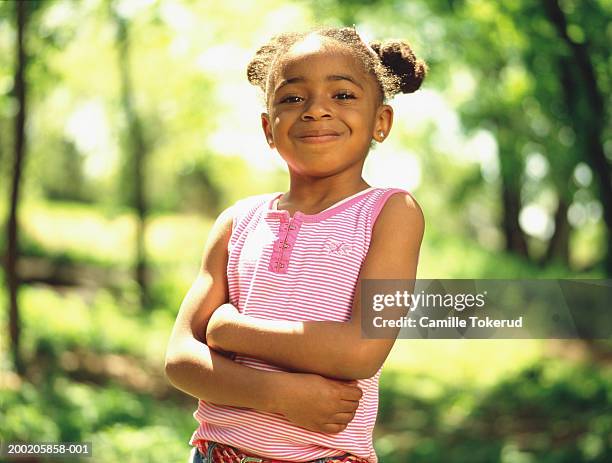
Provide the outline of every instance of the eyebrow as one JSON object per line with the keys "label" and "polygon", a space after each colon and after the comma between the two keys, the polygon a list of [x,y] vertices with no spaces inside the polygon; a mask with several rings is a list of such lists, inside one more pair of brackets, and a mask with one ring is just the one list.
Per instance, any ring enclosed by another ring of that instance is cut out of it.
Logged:
{"label": "eyebrow", "polygon": [[[326,76],[325,81],[336,81],[345,80],[349,81],[363,90],[363,86],[357,82],[354,78],[348,75],[343,75],[335,74]],[[287,79],[285,79],[276,87],[275,92],[279,90],[284,86],[290,84],[303,82],[307,79],[301,76],[298,76]]]}

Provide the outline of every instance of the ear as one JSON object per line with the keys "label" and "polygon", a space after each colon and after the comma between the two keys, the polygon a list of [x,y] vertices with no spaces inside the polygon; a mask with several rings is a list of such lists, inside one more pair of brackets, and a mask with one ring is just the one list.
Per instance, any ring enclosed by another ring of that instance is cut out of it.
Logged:
{"label": "ear", "polygon": [[382,104],[377,111],[376,118],[374,126],[374,130],[372,136],[376,141],[380,143],[386,139],[390,132],[391,128],[393,124],[393,109],[390,105]]}
{"label": "ear", "polygon": [[264,112],[265,113],[261,113],[261,120],[262,126],[267,142],[272,150],[276,147],[275,146],[273,138],[272,129],[269,116],[268,114]]}

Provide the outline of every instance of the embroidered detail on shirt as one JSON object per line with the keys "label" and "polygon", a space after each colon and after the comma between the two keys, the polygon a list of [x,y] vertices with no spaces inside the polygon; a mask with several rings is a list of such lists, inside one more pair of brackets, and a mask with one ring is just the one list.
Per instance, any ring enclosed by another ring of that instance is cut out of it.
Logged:
{"label": "embroidered detail on shirt", "polygon": [[324,247],[328,255],[332,255],[345,256],[349,255],[353,250],[353,246],[347,243],[336,240],[329,238],[324,242]]}

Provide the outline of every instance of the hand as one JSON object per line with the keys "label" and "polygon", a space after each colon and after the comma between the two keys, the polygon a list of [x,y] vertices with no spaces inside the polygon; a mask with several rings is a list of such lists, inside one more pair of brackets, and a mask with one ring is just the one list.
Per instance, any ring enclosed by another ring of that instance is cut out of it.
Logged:
{"label": "hand", "polygon": [[229,303],[226,303],[217,308],[212,314],[208,322],[206,329],[205,342],[209,347],[221,352],[224,352],[222,344],[224,328],[225,329],[237,321],[240,314],[236,307]]}
{"label": "hand", "polygon": [[347,381],[331,379],[315,374],[291,373],[284,373],[280,380],[277,397],[277,411],[283,415],[294,424],[313,431],[325,433],[337,433],[343,431],[354,417],[363,392],[356,385],[356,380]]}

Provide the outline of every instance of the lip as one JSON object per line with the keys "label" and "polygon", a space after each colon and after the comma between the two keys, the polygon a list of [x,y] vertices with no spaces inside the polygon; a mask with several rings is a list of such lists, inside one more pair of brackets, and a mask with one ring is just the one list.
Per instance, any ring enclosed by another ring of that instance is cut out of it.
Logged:
{"label": "lip", "polygon": [[324,143],[336,140],[341,136],[338,132],[331,130],[311,130],[309,131],[305,131],[300,133],[297,137],[299,140],[305,143]]}

